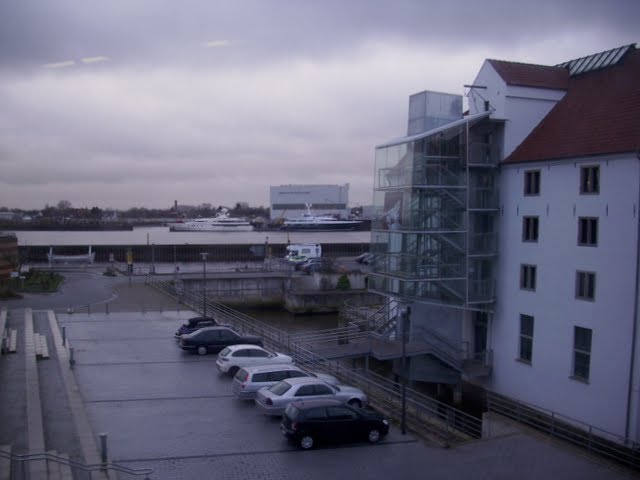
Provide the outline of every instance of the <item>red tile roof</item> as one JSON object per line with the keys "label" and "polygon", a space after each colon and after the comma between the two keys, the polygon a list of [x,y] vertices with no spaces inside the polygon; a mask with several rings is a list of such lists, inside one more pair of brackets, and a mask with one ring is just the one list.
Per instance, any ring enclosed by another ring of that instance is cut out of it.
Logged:
{"label": "red tile roof", "polygon": [[614,66],[574,76],[569,79],[569,86],[566,94],[503,163],[507,164],[629,152],[640,150],[640,50],[633,48]]}
{"label": "red tile roof", "polygon": [[547,66],[495,60],[487,60],[500,76],[508,85],[565,90],[568,88],[569,78],[569,69],[555,66]]}

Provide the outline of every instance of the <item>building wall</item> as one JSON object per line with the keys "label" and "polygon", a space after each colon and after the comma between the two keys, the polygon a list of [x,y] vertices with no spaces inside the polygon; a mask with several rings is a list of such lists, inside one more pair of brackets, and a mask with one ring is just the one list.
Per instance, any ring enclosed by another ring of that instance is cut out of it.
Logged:
{"label": "building wall", "polygon": [[471,115],[485,110],[484,102],[488,101],[493,112],[492,119],[506,119],[504,137],[503,154],[505,158],[520,144],[564,95],[566,91],[539,88],[535,88],[507,85],[488,62],[485,62],[474,82],[476,88],[472,88],[469,93],[469,110]]}
{"label": "building wall", "polygon": [[311,204],[313,212],[317,214],[332,214],[344,218],[349,217],[349,184],[342,185],[283,185],[270,187],[271,220],[287,217],[294,218],[299,216],[306,212],[305,204]]}
{"label": "building wall", "polygon": [[18,267],[18,246],[17,237],[12,234],[4,234],[0,232],[0,282],[9,279],[11,275]]}
{"label": "building wall", "polygon": [[[633,324],[635,320],[639,181],[639,163],[635,156],[628,156],[507,166],[503,166],[501,178],[501,205],[497,302],[491,330],[490,347],[494,352],[493,374],[486,386],[493,391],[545,408],[620,435],[625,434],[627,393],[631,358]],[[592,329],[590,372],[588,382],[572,379],[574,326]],[[520,314],[532,315],[534,319],[533,351],[531,364],[519,361]],[[575,279],[577,270],[596,272],[595,302],[575,299]],[[581,165],[600,165],[600,193],[596,195],[579,195]],[[578,246],[578,220],[580,216],[598,217],[598,243],[596,247]],[[520,289],[520,264],[532,264],[538,268],[535,292]],[[537,243],[522,242],[524,215],[539,216],[539,238]],[[541,176],[540,196],[524,196],[524,174],[530,169],[539,169]],[[634,406],[638,404],[636,387]]]}

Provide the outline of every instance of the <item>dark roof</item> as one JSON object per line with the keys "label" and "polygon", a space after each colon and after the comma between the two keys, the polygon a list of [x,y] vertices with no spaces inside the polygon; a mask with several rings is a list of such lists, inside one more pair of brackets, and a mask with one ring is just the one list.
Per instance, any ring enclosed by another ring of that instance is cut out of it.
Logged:
{"label": "dark roof", "polygon": [[568,88],[569,76],[569,69],[565,67],[537,65],[488,59],[488,61],[500,76],[508,85],[532,87],[538,88],[566,90]]}
{"label": "dark roof", "polygon": [[640,50],[632,47],[618,63],[603,69],[593,71],[570,77],[567,93],[503,163],[514,163],[631,152],[640,150]]}

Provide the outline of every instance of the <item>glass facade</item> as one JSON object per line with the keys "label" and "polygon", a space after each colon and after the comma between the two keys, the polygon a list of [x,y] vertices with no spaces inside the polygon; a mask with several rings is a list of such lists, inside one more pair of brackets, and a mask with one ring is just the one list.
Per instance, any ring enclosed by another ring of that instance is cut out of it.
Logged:
{"label": "glass facade", "polygon": [[485,115],[479,115],[463,120],[458,120],[436,130],[378,147],[375,160],[374,199],[375,218],[372,224],[372,252],[377,256],[369,282],[369,288],[382,294],[451,305],[466,306],[482,309],[482,304],[490,304],[494,297],[494,257],[497,250],[495,216],[498,210],[496,175],[496,154],[492,150],[492,125]]}

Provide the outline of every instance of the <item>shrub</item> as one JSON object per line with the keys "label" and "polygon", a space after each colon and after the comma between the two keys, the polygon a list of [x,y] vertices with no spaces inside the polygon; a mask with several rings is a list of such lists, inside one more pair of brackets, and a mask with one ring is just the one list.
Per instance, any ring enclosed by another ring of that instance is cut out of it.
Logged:
{"label": "shrub", "polygon": [[344,274],[339,277],[337,282],[336,289],[341,290],[347,290],[351,288],[350,281],[347,275],[345,274]]}

